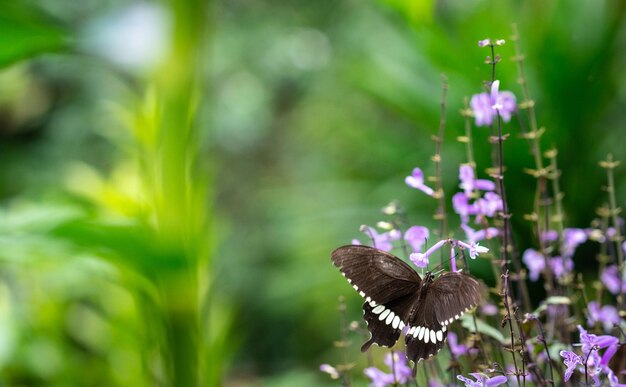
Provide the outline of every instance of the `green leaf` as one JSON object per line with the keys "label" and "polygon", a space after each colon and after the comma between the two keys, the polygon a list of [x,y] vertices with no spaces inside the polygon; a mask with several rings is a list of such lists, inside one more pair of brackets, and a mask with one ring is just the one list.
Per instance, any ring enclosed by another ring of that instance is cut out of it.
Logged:
{"label": "green leaf", "polygon": [[481,319],[476,318],[476,326],[474,323],[474,318],[470,315],[466,314],[461,317],[460,321],[463,327],[473,332],[477,331],[482,334],[486,335],[493,338],[501,343],[506,344],[508,341],[501,332],[497,329],[489,325]]}
{"label": "green leaf", "polygon": [[0,67],[5,67],[14,62],[45,52],[59,51],[67,47],[69,40],[69,33],[50,20],[46,20],[36,9],[31,9],[16,2],[0,2]]}

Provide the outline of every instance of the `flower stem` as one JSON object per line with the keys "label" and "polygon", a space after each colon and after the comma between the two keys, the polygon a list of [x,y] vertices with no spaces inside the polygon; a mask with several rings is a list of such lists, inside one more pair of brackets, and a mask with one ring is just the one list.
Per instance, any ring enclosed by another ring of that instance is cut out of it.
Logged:
{"label": "flower stem", "polygon": [[606,160],[600,163],[600,166],[607,170],[607,188],[609,199],[609,207],[611,219],[615,230],[615,234],[612,239],[615,244],[617,259],[619,280],[620,278],[619,292],[617,298],[618,306],[619,304],[622,311],[626,308],[626,303],[624,299],[623,288],[623,282],[625,281],[624,252],[622,245],[624,238],[622,234],[620,222],[618,216],[621,210],[616,204],[614,174],[613,170],[619,166],[619,161],[614,161],[612,154],[608,154]]}
{"label": "flower stem", "polygon": [[[447,231],[446,210],[444,189],[443,191],[441,164],[442,158],[442,146],[444,133],[446,122],[446,99],[448,87],[447,79],[442,76],[442,95],[440,105],[441,106],[440,121],[437,135],[432,137],[436,145],[436,152],[432,159],[435,164],[436,196],[438,200],[438,208],[434,218],[440,222],[439,235],[442,239],[446,237]],[[441,264],[443,265],[444,261],[444,257],[442,253],[441,258]]]}

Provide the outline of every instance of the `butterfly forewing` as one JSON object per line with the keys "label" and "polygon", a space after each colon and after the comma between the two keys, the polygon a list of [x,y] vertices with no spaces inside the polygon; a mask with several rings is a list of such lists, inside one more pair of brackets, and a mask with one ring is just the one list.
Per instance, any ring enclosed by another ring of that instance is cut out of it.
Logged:
{"label": "butterfly forewing", "polygon": [[372,337],[362,346],[361,350],[366,351],[372,343],[389,347],[393,346],[398,339],[402,330],[406,326],[409,313],[417,298],[421,280],[418,274],[407,264],[398,258],[388,253],[371,247],[356,245],[351,245],[338,248],[332,254],[332,261],[357,291],[366,301],[363,306],[364,316]]}
{"label": "butterfly forewing", "polygon": [[420,286],[421,280],[418,274],[407,264],[393,255],[371,247],[356,245],[348,245],[336,249],[331,256],[333,262],[362,297],[377,304],[384,304],[406,295],[416,293]]}

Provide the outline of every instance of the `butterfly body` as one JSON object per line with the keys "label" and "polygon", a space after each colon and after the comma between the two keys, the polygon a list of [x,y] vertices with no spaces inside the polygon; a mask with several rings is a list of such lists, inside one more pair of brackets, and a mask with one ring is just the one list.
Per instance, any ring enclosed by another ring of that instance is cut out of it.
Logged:
{"label": "butterfly body", "polygon": [[356,245],[348,245],[336,249],[331,255],[331,259],[348,281],[365,300],[363,307],[365,320],[372,337],[360,349],[365,352],[373,343],[391,348],[404,332],[408,358],[416,362],[434,355],[443,347],[447,334],[448,326],[465,312],[479,303],[482,295],[482,287],[478,281],[469,275],[458,273],[447,273],[435,279],[432,273],[428,272],[423,279],[406,263],[393,255],[371,247]]}

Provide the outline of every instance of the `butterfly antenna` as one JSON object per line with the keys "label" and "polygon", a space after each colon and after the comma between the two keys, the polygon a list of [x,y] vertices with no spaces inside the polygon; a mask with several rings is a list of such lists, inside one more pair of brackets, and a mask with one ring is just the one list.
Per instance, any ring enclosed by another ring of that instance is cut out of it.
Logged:
{"label": "butterfly antenna", "polygon": [[434,272],[438,270],[444,270],[443,265],[444,267],[444,264],[449,262],[453,259],[455,259],[458,257],[459,253],[456,253],[454,257],[450,257],[449,259],[445,260],[441,263],[433,268],[432,272]]}

